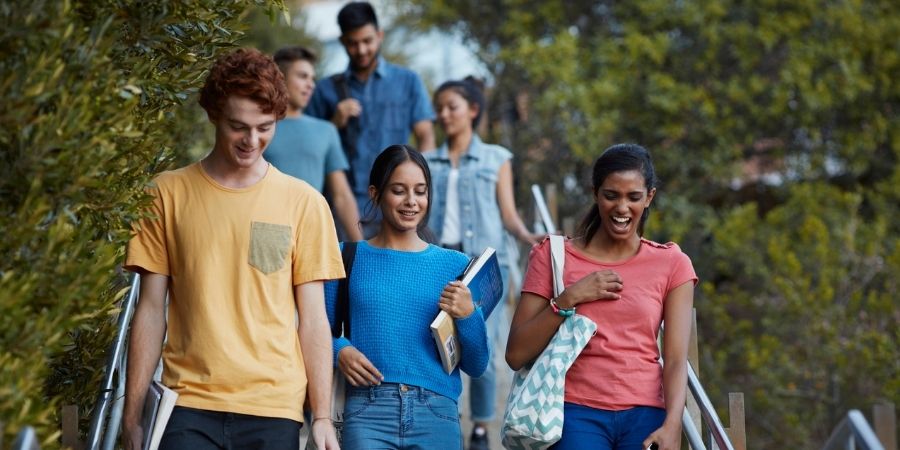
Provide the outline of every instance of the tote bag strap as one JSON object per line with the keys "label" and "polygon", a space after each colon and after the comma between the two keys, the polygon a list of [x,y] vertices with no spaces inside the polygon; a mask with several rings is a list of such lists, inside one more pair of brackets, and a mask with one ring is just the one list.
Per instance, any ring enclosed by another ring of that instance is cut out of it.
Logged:
{"label": "tote bag strap", "polygon": [[553,290],[554,298],[560,296],[565,288],[563,280],[565,257],[565,237],[560,235],[549,235],[550,243],[551,261],[553,276]]}

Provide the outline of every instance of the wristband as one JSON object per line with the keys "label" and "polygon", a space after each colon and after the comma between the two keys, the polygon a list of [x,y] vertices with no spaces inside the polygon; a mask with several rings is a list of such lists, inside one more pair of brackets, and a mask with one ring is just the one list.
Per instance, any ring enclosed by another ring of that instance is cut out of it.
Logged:
{"label": "wristband", "polygon": [[312,421],[313,425],[316,421],[321,420],[328,420],[333,422],[333,419],[330,417],[314,417]]}
{"label": "wristband", "polygon": [[555,297],[550,300],[550,305],[553,312],[558,315],[564,317],[569,317],[575,314],[575,307],[567,308],[561,308],[557,302]]}

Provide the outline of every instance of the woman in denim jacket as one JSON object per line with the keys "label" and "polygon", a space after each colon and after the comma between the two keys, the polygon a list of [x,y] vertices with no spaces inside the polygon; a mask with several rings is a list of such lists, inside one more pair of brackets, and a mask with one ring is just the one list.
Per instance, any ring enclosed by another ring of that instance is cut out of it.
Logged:
{"label": "woman in denim jacket", "polygon": [[[489,339],[505,340],[508,330],[500,329],[506,322],[505,300],[510,260],[506,244],[507,231],[522,242],[533,245],[541,237],[528,231],[515,208],[511,163],[512,153],[501,146],[484,143],[474,131],[480,120],[484,105],[483,95],[475,80],[470,77],[461,81],[448,81],[440,86],[434,96],[437,120],[448,140],[436,150],[424,153],[433,177],[433,206],[428,225],[441,245],[461,251],[470,256],[477,256],[489,245],[497,250],[504,283],[504,298],[487,321]],[[483,376],[471,380],[470,389],[471,416],[474,426],[469,448],[475,450],[487,448],[486,426],[493,418],[496,407],[495,366],[491,362]]]}

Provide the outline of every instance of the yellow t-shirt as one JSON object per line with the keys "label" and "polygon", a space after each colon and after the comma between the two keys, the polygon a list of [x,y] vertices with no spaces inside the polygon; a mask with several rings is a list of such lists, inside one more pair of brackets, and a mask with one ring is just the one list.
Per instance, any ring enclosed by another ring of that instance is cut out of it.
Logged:
{"label": "yellow t-shirt", "polygon": [[163,382],[179,394],[177,405],[195,408],[301,421],[307,381],[297,330],[293,286],[312,281],[342,278],[344,272],[331,213],[323,197],[306,183],[286,175],[270,165],[264,178],[250,188],[232,189],[219,185],[196,163],[180,169],[159,174],[150,190],[154,197],[152,211],[156,218],[142,221],[140,229],[129,243],[125,267],[130,270],[142,269],[170,277],[167,343],[163,350]]}

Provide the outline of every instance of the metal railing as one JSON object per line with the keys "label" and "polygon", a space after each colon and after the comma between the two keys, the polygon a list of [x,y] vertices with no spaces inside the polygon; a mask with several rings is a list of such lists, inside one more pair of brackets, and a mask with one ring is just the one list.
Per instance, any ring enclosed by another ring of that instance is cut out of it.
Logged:
{"label": "metal railing", "polygon": [[537,215],[540,219],[540,223],[543,227],[545,232],[549,234],[554,234],[558,231],[553,221],[544,197],[539,185],[533,184],[531,188],[537,210]]}
{"label": "metal railing", "polygon": [[879,440],[876,434],[863,415],[859,410],[850,410],[846,416],[838,425],[834,430],[822,450],[835,450],[839,449],[856,450],[858,443],[862,450],[884,450],[884,447]]}
{"label": "metal railing", "polygon": [[115,444],[121,419],[123,403],[125,373],[124,375],[125,350],[129,325],[133,315],[140,289],[140,278],[139,274],[133,274],[130,291],[122,305],[117,324],[117,333],[108,354],[105,376],[92,416],[90,427],[85,448],[89,450],[100,450],[102,441],[104,450],[113,448]]}
{"label": "metal railing", "polygon": [[18,434],[12,445],[11,450],[40,450],[40,448],[34,428],[26,426]]}
{"label": "metal railing", "polygon": [[[689,361],[687,365],[688,377],[688,384],[689,390],[696,401],[701,413],[702,418],[708,429],[709,433],[709,441],[716,448],[723,450],[734,450],[734,447],[721,422],[711,402],[697,376]],[[684,432],[692,449],[697,450],[707,450],[701,437],[701,433],[695,427],[687,410],[685,410],[682,421]]]}

